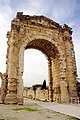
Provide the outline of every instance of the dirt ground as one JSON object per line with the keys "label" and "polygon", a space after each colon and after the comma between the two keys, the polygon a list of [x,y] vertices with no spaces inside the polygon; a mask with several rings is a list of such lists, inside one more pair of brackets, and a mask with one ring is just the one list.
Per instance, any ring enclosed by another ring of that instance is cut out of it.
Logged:
{"label": "dirt ground", "polygon": [[8,105],[0,104],[0,120],[78,120],[69,116],[58,113],[48,109],[43,108],[39,106],[35,103],[27,101],[26,104],[22,105]]}

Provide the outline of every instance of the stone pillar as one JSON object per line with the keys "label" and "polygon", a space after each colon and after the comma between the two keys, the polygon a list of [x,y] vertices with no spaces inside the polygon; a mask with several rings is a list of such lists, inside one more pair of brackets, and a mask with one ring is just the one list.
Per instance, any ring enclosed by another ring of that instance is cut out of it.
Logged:
{"label": "stone pillar", "polygon": [[19,74],[18,79],[17,90],[18,104],[22,104],[23,102],[23,89],[24,91],[23,84],[23,79],[22,78],[24,70],[24,50],[25,50],[24,46],[21,46],[19,52]]}
{"label": "stone pillar", "polygon": [[8,104],[8,103],[13,104],[17,103],[17,87],[18,73],[18,46],[17,41],[18,43],[18,38],[17,31],[16,30],[12,30],[11,34],[10,43],[9,54],[8,58],[9,62],[8,60],[9,64],[8,65],[8,94],[7,94],[5,99],[5,103]]}
{"label": "stone pillar", "polygon": [[77,97],[76,82],[77,75],[76,64],[75,57],[74,48],[72,40],[72,35],[71,37],[72,33],[72,28],[71,28],[66,25],[64,25],[63,28],[63,35],[64,33],[63,37],[64,35],[63,39],[65,48],[65,52],[66,64],[66,78],[67,80],[69,93],[70,97]]}
{"label": "stone pillar", "polygon": [[0,76],[2,81],[1,88],[1,99],[2,103],[4,103],[6,95],[7,87],[7,76],[5,72],[3,75],[0,71]]}
{"label": "stone pillar", "polygon": [[50,58],[48,61],[48,72],[49,78],[48,76],[49,80],[49,101],[52,102],[53,102],[53,84],[52,71],[52,62]]}
{"label": "stone pillar", "polygon": [[76,97],[77,95],[76,85],[77,77],[76,63],[75,59],[75,55],[73,47],[72,38],[68,36],[66,37],[64,37],[65,42],[65,46],[66,58],[66,65],[67,69],[66,76],[69,87],[68,85],[69,88],[69,91],[70,97]]}
{"label": "stone pillar", "polygon": [[17,96],[18,104],[23,104],[23,90],[24,90],[23,86],[23,82],[22,75],[20,73],[19,76],[17,87]]}
{"label": "stone pillar", "polygon": [[[59,104],[61,100],[61,96],[60,83],[60,66],[59,59],[58,55],[55,55],[54,59],[53,57],[52,65],[52,69],[53,83],[53,101],[55,102],[59,102]],[[56,54],[58,54],[57,52]]]}
{"label": "stone pillar", "polygon": [[61,80],[60,83],[61,95],[61,103],[69,103],[70,100],[68,90],[68,86],[66,80]]}
{"label": "stone pillar", "polygon": [[[69,99],[68,86],[66,78],[66,65],[65,58],[60,58],[60,82],[61,96],[61,102],[64,103],[62,102],[66,103],[69,103]],[[64,55],[63,54],[63,56],[64,56]]]}

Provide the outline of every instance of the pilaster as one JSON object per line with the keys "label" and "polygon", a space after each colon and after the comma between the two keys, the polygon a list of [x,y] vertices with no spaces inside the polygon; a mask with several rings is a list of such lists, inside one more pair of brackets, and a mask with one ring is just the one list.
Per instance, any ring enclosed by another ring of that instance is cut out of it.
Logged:
{"label": "pilaster", "polygon": [[18,38],[16,29],[12,29],[11,34],[9,46],[9,50],[8,53],[9,51],[8,61],[9,59],[8,63],[9,61],[8,68],[8,94],[6,95],[5,102],[6,104],[11,103],[9,104],[17,103],[17,88],[18,74],[18,43],[17,45],[18,41]]}
{"label": "pilaster", "polygon": [[50,58],[48,61],[48,72],[49,78],[48,76],[49,80],[49,101],[52,102],[53,102],[53,83],[52,70],[52,62]]}

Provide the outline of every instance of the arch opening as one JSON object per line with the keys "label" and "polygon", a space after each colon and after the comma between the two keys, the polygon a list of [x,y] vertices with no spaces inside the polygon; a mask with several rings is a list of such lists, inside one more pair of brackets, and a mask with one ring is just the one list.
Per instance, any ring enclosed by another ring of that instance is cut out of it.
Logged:
{"label": "arch opening", "polygon": [[46,80],[48,86],[48,67],[47,63],[48,65],[46,57],[44,55],[41,51],[34,49],[28,49],[23,52],[25,52],[24,55],[24,66],[23,79],[23,83],[24,87],[27,86],[27,87],[31,87],[33,85],[38,84],[42,84],[44,79]]}
{"label": "arch opening", "polygon": [[[23,87],[24,85],[23,92],[23,98],[31,98],[32,99],[41,100],[43,101],[48,100],[48,62],[45,56],[41,51],[34,49],[28,49],[23,52],[25,52],[24,55],[24,65],[23,80]],[[45,86],[43,86],[44,80],[45,82]],[[25,103],[25,99],[24,100]]]}
{"label": "arch opening", "polygon": [[[32,49],[30,48],[37,49],[42,52],[45,56],[48,62],[48,85],[49,83],[48,89],[48,93],[49,91],[48,95],[50,99],[50,101],[53,101],[60,102],[60,75],[59,70],[60,72],[59,59],[60,59],[58,50],[57,49],[55,46],[56,45],[54,45],[50,42],[46,40],[43,40],[39,39],[37,40],[33,40],[26,45],[25,50],[28,49]],[[56,92],[56,89],[58,93],[55,93]],[[56,98],[57,95],[57,100]],[[54,96],[54,92],[55,94]]]}
{"label": "arch opening", "polygon": [[46,55],[47,59],[55,57],[54,58],[57,56],[59,56],[59,54],[58,50],[55,45],[56,44],[52,44],[50,41],[42,39],[36,39],[31,41],[26,45],[25,49],[31,48],[40,50],[42,53]]}

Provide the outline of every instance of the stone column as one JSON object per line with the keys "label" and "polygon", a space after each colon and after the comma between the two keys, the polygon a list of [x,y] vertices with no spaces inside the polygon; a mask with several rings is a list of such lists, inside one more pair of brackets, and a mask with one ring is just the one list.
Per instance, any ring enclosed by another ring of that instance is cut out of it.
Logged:
{"label": "stone column", "polygon": [[69,93],[70,97],[77,97],[76,84],[77,73],[76,66],[75,56],[73,43],[72,40],[72,35],[71,37],[72,33],[72,28],[71,28],[66,25],[64,25],[63,28],[63,35],[64,33],[63,37],[64,35],[63,39],[65,47],[65,51],[66,61],[66,78],[67,80]]}
{"label": "stone column", "polygon": [[66,37],[64,38],[65,42],[65,46],[66,58],[66,64],[67,70],[66,74],[69,87],[68,85],[69,89],[70,98],[71,97],[76,97],[77,96],[76,83],[77,79],[76,81],[77,77],[77,73],[76,66],[75,56],[74,49],[72,41],[72,38],[70,37]]}
{"label": "stone column", "polygon": [[2,81],[1,86],[1,99],[2,103],[4,103],[6,94],[7,88],[6,89],[7,85],[7,78],[6,73],[2,74],[0,71],[0,76]]}
{"label": "stone column", "polygon": [[[18,104],[22,104],[23,102],[23,89],[24,91],[23,83],[23,79],[22,78],[24,70],[24,54],[25,46],[23,44],[21,47],[20,45],[19,56],[19,66],[18,73],[19,71],[18,75],[19,73],[18,78],[17,90]],[[20,40],[21,40],[21,39],[20,38]]]}
{"label": "stone column", "polygon": [[[59,59],[58,55],[55,55],[55,58],[53,58],[52,65],[52,69],[53,83],[53,101],[56,102],[60,102],[61,101],[61,97],[60,84],[60,68]],[[57,54],[59,53],[55,53]]]}
{"label": "stone column", "polygon": [[9,61],[8,68],[8,93],[5,99],[5,103],[8,104],[8,103],[12,104],[17,103],[17,87],[18,73],[18,43],[17,45],[18,39],[18,35],[16,30],[12,30],[11,32],[10,45],[9,52],[8,61],[9,59],[8,63]]}
{"label": "stone column", "polygon": [[68,86],[66,78],[66,65],[65,58],[60,58],[60,82],[61,96],[61,102],[64,103],[62,102],[66,103],[69,103],[69,99]]}
{"label": "stone column", "polygon": [[48,61],[48,73],[49,77],[48,75],[49,81],[49,101],[52,102],[53,102],[53,84],[52,71],[52,62],[50,58]]}

